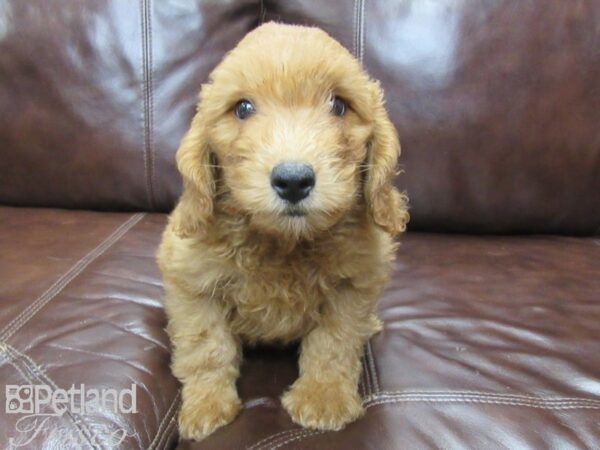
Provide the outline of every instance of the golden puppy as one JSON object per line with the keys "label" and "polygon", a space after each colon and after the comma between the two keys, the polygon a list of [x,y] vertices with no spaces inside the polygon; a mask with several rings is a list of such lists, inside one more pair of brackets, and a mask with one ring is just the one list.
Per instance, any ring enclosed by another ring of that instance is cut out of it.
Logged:
{"label": "golden puppy", "polygon": [[370,80],[354,57],[337,42],[319,29],[268,23],[249,33],[211,74],[209,83],[202,86],[197,113],[177,153],[177,162],[184,181],[184,191],[164,233],[158,257],[165,284],[169,334],[173,345],[172,371],[183,384],[179,425],[182,438],[201,439],[234,418],[242,406],[236,390],[242,343],[301,341],[298,379],[283,396],[281,401],[295,423],[312,428],[336,431],[363,413],[358,390],[361,354],[366,340],[381,328],[376,315],[376,300],[387,280],[390,262],[395,252],[393,236],[404,230],[408,217],[404,197],[392,185],[399,153],[397,134],[384,109],[383,94],[378,84]]}

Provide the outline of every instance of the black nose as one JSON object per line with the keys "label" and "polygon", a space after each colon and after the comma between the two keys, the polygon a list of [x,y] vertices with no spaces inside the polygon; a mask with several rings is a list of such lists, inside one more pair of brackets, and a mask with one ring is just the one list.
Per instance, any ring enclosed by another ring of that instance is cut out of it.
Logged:
{"label": "black nose", "polygon": [[279,197],[292,203],[296,203],[307,197],[315,184],[315,175],[311,166],[305,163],[293,162],[283,162],[274,167],[271,173],[271,184],[273,188],[277,193]]}

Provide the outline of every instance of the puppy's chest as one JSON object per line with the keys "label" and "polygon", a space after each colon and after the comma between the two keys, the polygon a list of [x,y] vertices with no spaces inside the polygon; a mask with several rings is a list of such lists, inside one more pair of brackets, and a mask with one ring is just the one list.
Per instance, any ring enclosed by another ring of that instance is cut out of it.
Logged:
{"label": "puppy's chest", "polygon": [[340,282],[340,278],[314,258],[301,255],[297,257],[279,258],[266,256],[244,264],[238,261],[234,274],[223,292],[223,301],[229,303],[231,324],[235,332],[251,342],[264,341],[289,341],[298,339],[311,329],[318,322],[320,308]]}

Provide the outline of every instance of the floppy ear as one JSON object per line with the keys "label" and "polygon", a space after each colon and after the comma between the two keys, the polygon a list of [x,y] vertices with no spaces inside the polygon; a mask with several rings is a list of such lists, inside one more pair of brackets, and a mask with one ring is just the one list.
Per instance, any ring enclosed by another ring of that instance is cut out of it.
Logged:
{"label": "floppy ear", "polygon": [[190,128],[183,138],[176,154],[177,167],[183,178],[184,189],[179,201],[170,218],[173,231],[181,238],[189,237],[197,232],[202,225],[207,223],[213,212],[213,199],[215,191],[215,183],[212,170],[210,153],[206,139],[206,132],[205,123],[199,111],[193,119]]}
{"label": "floppy ear", "polygon": [[397,133],[387,114],[384,105],[383,92],[378,83],[372,83],[371,88],[374,99],[374,130],[368,145],[367,168],[367,176],[364,190],[368,209],[375,223],[393,235],[405,231],[409,216],[407,209],[407,197],[396,189],[393,184],[393,179],[397,171],[397,162],[400,152],[400,146]]}

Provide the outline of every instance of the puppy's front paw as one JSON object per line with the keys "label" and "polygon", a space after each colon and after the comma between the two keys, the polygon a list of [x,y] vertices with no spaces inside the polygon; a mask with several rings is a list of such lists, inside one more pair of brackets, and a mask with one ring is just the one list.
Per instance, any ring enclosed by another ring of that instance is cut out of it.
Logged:
{"label": "puppy's front paw", "polygon": [[185,384],[184,387],[182,404],[178,419],[180,436],[185,439],[201,440],[220,427],[229,423],[235,418],[242,406],[234,386],[208,386],[199,383],[197,384]]}
{"label": "puppy's front paw", "polygon": [[294,422],[304,427],[325,430],[339,430],[362,415],[363,409],[356,387],[344,380],[338,380],[338,382],[324,383],[312,380],[300,378],[282,398],[282,403]]}

